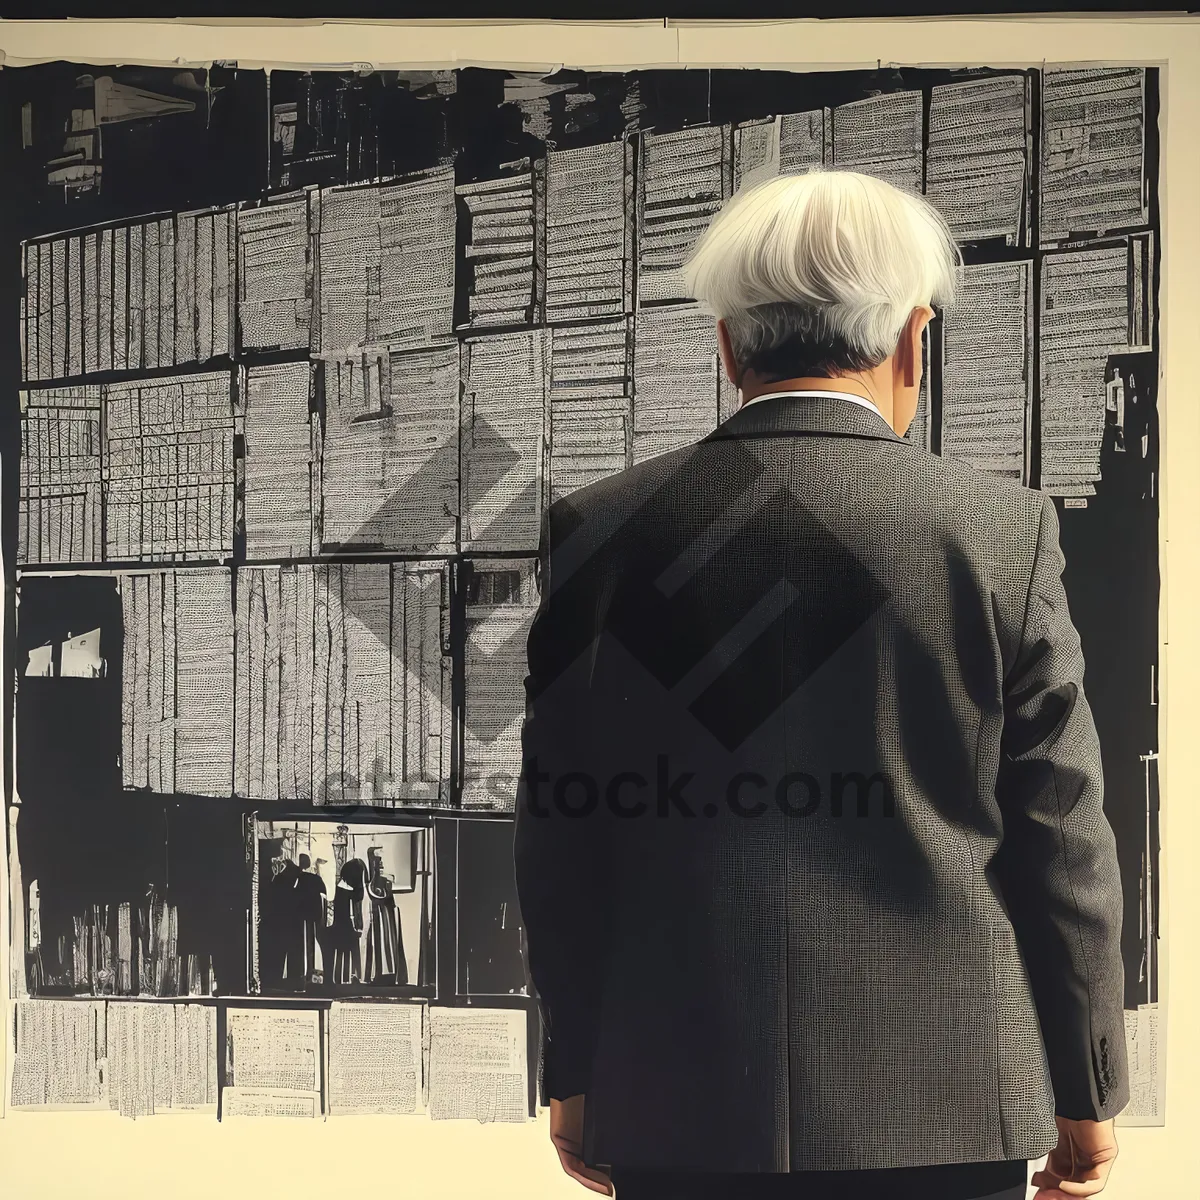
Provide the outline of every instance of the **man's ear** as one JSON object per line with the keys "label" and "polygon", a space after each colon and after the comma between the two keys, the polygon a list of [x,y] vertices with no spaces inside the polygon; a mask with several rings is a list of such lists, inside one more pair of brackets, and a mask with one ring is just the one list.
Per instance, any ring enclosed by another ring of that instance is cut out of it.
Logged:
{"label": "man's ear", "polygon": [[723,367],[728,379],[735,387],[739,386],[738,365],[734,354],[730,337],[727,326],[723,319],[718,319],[717,324],[718,347]]}
{"label": "man's ear", "polygon": [[900,370],[903,385],[910,388],[917,386],[917,373],[921,363],[923,332],[934,314],[932,309],[926,306],[913,309],[907,322],[898,347],[900,360],[897,364]]}

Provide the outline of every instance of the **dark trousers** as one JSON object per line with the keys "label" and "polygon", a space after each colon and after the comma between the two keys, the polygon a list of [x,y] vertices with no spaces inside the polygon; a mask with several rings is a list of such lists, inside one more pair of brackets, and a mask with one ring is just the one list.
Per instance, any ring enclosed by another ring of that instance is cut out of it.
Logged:
{"label": "dark trousers", "polygon": [[615,1200],[810,1200],[1010,1200],[1026,1200],[1028,1166],[1026,1160],[1010,1160],[1001,1162],[963,1163],[886,1170],[734,1174],[613,1168]]}

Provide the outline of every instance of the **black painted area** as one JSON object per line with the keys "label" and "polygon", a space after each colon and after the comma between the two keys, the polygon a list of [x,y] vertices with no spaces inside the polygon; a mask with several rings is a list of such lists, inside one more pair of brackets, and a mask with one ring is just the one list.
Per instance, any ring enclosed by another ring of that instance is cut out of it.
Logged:
{"label": "black painted area", "polygon": [[[110,577],[79,576],[60,578],[28,578],[22,584],[15,656],[17,723],[16,756],[17,790],[26,804],[53,803],[103,811],[104,805],[120,794],[122,617],[116,581]],[[58,677],[60,648],[65,638],[100,628],[100,654],[106,669],[101,679]],[[31,654],[44,647],[54,652],[55,677],[47,678],[27,675]]]}
{"label": "black painted area", "polygon": [[527,990],[522,952],[523,935],[514,874],[511,827],[507,821],[464,819],[458,822],[457,876],[458,880],[458,941],[457,994],[474,998],[505,995],[521,995]]}

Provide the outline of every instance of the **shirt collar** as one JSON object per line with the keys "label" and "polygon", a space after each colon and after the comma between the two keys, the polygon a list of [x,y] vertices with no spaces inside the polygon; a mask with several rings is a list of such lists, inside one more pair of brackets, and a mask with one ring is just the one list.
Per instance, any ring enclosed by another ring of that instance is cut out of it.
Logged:
{"label": "shirt collar", "polygon": [[740,408],[744,409],[760,401],[784,396],[801,397],[834,398],[849,401],[862,406],[882,417],[882,413],[874,403],[859,395],[838,391],[822,389],[783,391],[762,393],[745,402]]}

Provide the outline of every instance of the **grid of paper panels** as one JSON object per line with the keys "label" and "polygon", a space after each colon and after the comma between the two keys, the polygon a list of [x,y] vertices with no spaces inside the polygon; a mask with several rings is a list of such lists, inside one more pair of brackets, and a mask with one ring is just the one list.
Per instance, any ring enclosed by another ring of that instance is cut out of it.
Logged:
{"label": "grid of paper panels", "polygon": [[152,370],[205,362],[231,353],[234,324],[235,212],[231,207],[214,210],[141,219],[130,224],[67,233],[28,243],[24,248],[23,347],[24,378],[29,381],[70,379],[109,371]]}
{"label": "grid of paper panels", "polygon": [[119,576],[124,628],[122,676],[122,774],[126,788],[200,795],[230,795],[233,767],[232,739],[234,699],[231,579],[229,571],[209,570],[136,572]]}
{"label": "grid of paper panels", "polygon": [[[670,319],[648,310],[662,305],[689,305],[681,267],[706,225],[733,188],[772,176],[837,165],[876,174],[939,204],[956,235],[967,241],[1003,238],[1010,246],[1027,243],[1030,129],[1029,81],[1021,72],[960,81],[930,88],[927,120],[919,90],[733,125],[695,127],[550,153],[543,160],[514,164],[499,177],[455,186],[453,169],[439,167],[393,183],[307,190],[257,206],[164,216],[30,242],[25,251],[24,347],[29,381],[59,380],[118,370],[151,370],[229,353],[235,324],[248,353],[257,349],[311,350],[331,363],[337,414],[346,381],[362,375],[361,392],[376,391],[352,420],[379,419],[377,430],[338,428],[331,481],[321,479],[321,449],[300,409],[277,440],[271,437],[273,417],[255,422],[261,464],[269,450],[283,465],[290,487],[309,493],[302,509],[283,516],[286,528],[259,533],[255,511],[248,511],[247,539],[264,558],[367,543],[356,522],[377,525],[371,505],[379,496],[351,494],[375,473],[351,470],[345,515],[324,511],[344,495],[342,459],[359,467],[373,440],[395,428],[397,395],[383,396],[393,365],[451,401],[436,431],[449,459],[454,433],[448,427],[452,404],[447,362],[404,361],[404,352],[452,346],[454,299],[454,244],[457,230],[467,261],[467,330],[484,358],[488,327],[564,326],[632,314],[633,363],[639,344],[649,352],[629,373],[634,382],[631,410],[650,420],[648,409],[658,393],[680,384],[664,360],[656,370],[652,327]],[[1046,70],[1041,129],[1042,239],[1144,222],[1144,71],[1131,69]],[[28,407],[26,443],[39,461],[40,486],[26,490],[26,561],[91,561],[96,509],[90,482],[59,504],[47,461],[54,423],[36,401]],[[375,549],[398,552],[450,549],[449,531],[405,531],[383,515]],[[580,429],[580,409],[550,405],[564,426],[550,461],[566,479],[572,432]],[[228,538],[188,529],[194,543],[149,554],[229,553]],[[612,404],[600,405],[604,439],[613,448],[601,460],[618,464],[621,418]],[[639,437],[639,418],[632,417],[632,444],[672,448],[672,437]],[[422,443],[421,432],[402,429],[387,452]],[[697,430],[710,423],[707,383],[697,400]],[[111,458],[119,478],[130,470],[125,445]],[[246,380],[261,396],[278,385],[270,376]],[[173,473],[152,474],[142,481],[151,494]],[[471,508],[469,471],[458,479],[461,500]],[[161,530],[136,540],[171,547]],[[269,527],[276,519],[270,505],[255,505]],[[1093,482],[1090,468],[1076,472],[1085,491]],[[614,398],[597,378],[596,401]],[[112,554],[130,558],[119,533]],[[384,470],[376,492],[393,486]],[[421,475],[410,460],[401,477]],[[373,378],[368,355],[382,356]],[[675,310],[685,328],[691,308]],[[440,473],[439,493],[455,481]]]}
{"label": "grid of paper panels", "polygon": [[134,1118],[163,1112],[221,1112],[222,1118],[349,1116],[367,1114],[522,1123],[529,1118],[528,1018],[523,1008],[453,1008],[434,1004],[339,1002],[323,1007],[253,1008],[227,1001],[162,1004],[134,1001],[73,1001],[38,999],[18,1001],[14,1010],[15,1054],[11,1096],[13,1108],[32,1110],[62,1108],[109,1110]]}
{"label": "grid of paper panels", "polygon": [[459,185],[456,190],[465,205],[467,226],[465,254],[471,277],[469,291],[470,327],[528,324],[534,320],[538,307],[535,266],[539,237],[535,171],[526,168],[500,178]]}
{"label": "grid of paper panels", "polygon": [[18,560],[23,563],[97,561],[103,556],[101,506],[102,441],[100,388],[93,386],[78,386],[21,392],[22,427],[18,545]]}
{"label": "grid of paper panels", "polygon": [[[737,397],[720,370],[709,317],[688,298],[681,266],[731,188],[820,166],[847,166],[931,195],[960,239],[1028,242],[1029,78],[1018,72],[932,87],[926,120],[919,90],[727,126],[700,126],[550,153],[543,162],[514,164],[497,178],[458,185],[445,166],[386,184],[304,190],[255,207],[174,216],[52,238],[27,247],[26,362],[41,363],[42,299],[47,298],[50,363],[70,371],[74,329],[81,375],[119,361],[88,345],[80,315],[113,286],[116,247],[136,247],[137,283],[123,340],[125,368],[227,347],[228,324],[210,315],[235,294],[246,365],[236,371],[28,390],[24,410],[22,553],[24,562],[228,559],[234,544],[234,441],[239,441],[244,560],[300,567],[247,575],[246,603],[259,604],[258,624],[243,607],[238,637],[299,681],[306,669],[280,646],[281,627],[314,628],[301,600],[317,587],[313,556],[511,556],[514,571],[535,552],[545,504],[631,464],[696,441],[732,411]],[[1030,261],[970,265],[941,331],[941,395],[932,403],[926,377],[909,439],[1015,480],[1029,478],[1033,303]],[[1102,366],[1110,352],[1149,344],[1147,306],[1127,299],[1122,266],[1128,253],[1136,289],[1151,290],[1145,241],[1048,257],[1042,285],[1041,446],[1045,487],[1071,495],[1095,489],[1104,423]],[[1107,144],[1088,123],[1126,130],[1132,75],[1053,71],[1043,120],[1059,132],[1042,149],[1044,165],[1072,128],[1096,162]],[[465,760],[514,758],[509,723],[479,689],[484,665],[501,674],[507,604],[516,628],[528,619],[525,585],[508,588],[488,622],[471,602],[467,725],[491,729]],[[275,695],[250,765],[238,765],[244,794],[312,799],[325,785],[315,757],[301,768],[266,765],[291,717]],[[414,720],[440,732],[443,720],[362,696],[352,706],[368,759],[380,754],[379,727]],[[465,326],[454,332],[454,238],[467,256]],[[433,787],[449,769],[444,745],[435,771],[418,764],[405,788]],[[305,729],[343,721],[337,703],[296,718]],[[257,349],[294,351],[296,362],[254,362]],[[1115,140],[1115,178],[1126,178],[1128,138]],[[350,607],[371,621],[372,602],[352,583]],[[1113,195],[1109,220],[1130,216],[1122,184]],[[191,341],[162,312],[193,313]],[[196,315],[196,296],[207,296],[209,319]],[[351,779],[368,770],[352,755]]]}
{"label": "grid of paper panels", "polygon": [[22,443],[18,559],[22,564],[215,559],[228,556],[233,548],[236,422],[228,373],[179,375],[97,385],[83,384],[22,391]]}
{"label": "grid of paper panels", "polygon": [[104,455],[105,560],[217,559],[232,554],[234,515],[234,414],[229,373],[221,372],[201,375],[161,377],[107,385],[103,389],[105,433]]}
{"label": "grid of paper panels", "polygon": [[239,569],[236,622],[236,714],[234,743],[235,793],[243,798],[393,806],[400,803],[439,805],[449,803],[451,739],[451,664],[448,627],[449,570],[446,562],[424,560],[404,563],[314,564]]}

